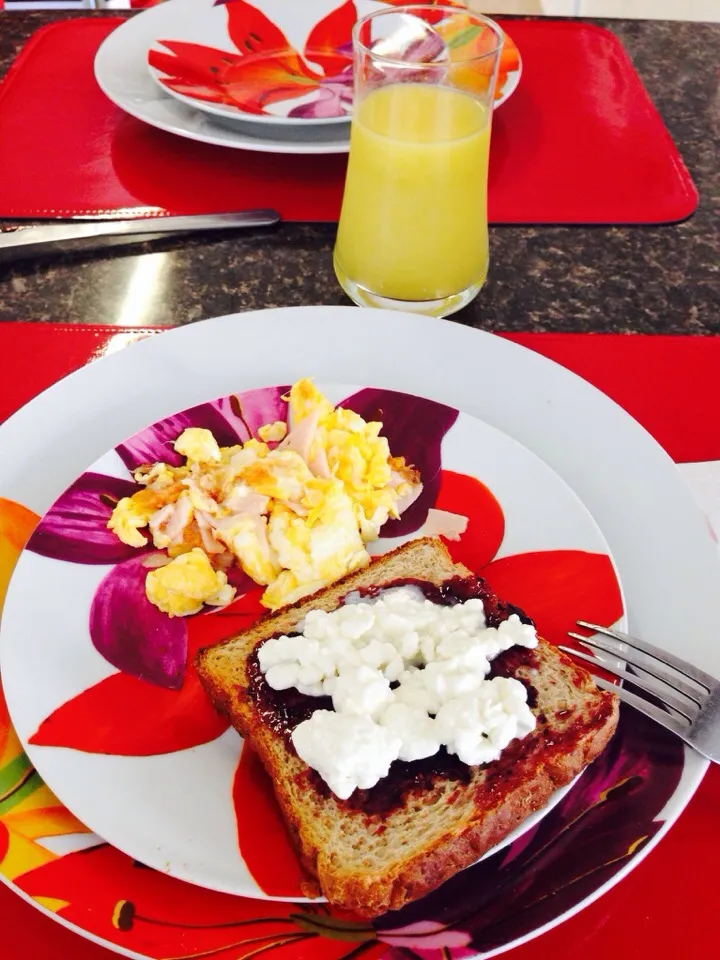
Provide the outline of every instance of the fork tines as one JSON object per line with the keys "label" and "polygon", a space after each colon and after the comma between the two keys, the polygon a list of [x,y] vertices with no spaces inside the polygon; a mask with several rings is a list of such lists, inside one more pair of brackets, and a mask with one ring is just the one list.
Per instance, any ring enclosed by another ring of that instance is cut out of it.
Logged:
{"label": "fork tines", "polygon": [[[577,621],[578,626],[604,636],[591,638],[569,631],[569,636],[595,651],[595,656],[562,645],[558,648],[569,654],[619,677],[653,697],[656,703],[595,676],[596,683],[602,688],[610,690],[675,733],[685,738],[717,683],[712,677],[695,667],[645,641],[640,640],[618,631],[582,621]],[[601,654],[610,654],[613,659],[609,659]]]}

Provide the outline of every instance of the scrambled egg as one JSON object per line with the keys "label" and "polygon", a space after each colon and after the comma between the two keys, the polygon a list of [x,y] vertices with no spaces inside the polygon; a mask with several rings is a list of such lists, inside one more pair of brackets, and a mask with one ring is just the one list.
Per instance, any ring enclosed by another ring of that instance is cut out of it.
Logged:
{"label": "scrambled egg", "polygon": [[268,442],[278,442],[284,439],[287,433],[287,424],[282,421],[276,421],[270,424],[262,426],[258,429],[258,435],[261,441]]}
{"label": "scrambled egg", "polygon": [[201,428],[187,428],[174,443],[175,451],[187,457],[188,461],[194,461],[200,463],[218,463],[221,459],[220,449],[213,435],[209,430]]}
{"label": "scrambled egg", "polygon": [[163,566],[149,572],[146,579],[146,594],[149,600],[162,611],[172,616],[185,616],[199,612],[204,604],[224,606],[231,601],[234,595],[234,590],[227,582],[227,575],[222,571],[215,571],[207,555],[200,548],[194,548],[190,552],[182,554]]}
{"label": "scrambled egg", "polygon": [[186,465],[174,467],[161,463],[140,467],[134,477],[145,489],[117,503],[108,525],[124,543],[139,547],[146,545],[145,527],[156,548],[166,550],[171,562],[147,574],[146,591],[149,600],[169,615],[184,616],[197,612],[205,604],[224,605],[235,595],[224,572],[235,562],[256,582],[267,587],[261,601],[272,609],[291,603],[369,562],[366,543],[377,538],[382,525],[416,497],[421,487],[417,472],[391,453],[380,422],[367,422],[351,410],[333,407],[308,378],[295,383],[288,395],[288,422],[279,421],[259,427],[257,436],[240,445],[221,448],[210,430],[189,427],[175,440],[174,449],[187,459]]}

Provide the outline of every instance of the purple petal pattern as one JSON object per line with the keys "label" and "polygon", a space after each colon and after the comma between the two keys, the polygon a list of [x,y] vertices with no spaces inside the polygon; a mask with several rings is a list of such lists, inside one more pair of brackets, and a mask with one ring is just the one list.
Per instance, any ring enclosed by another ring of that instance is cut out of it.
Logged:
{"label": "purple petal pattern", "polygon": [[244,595],[258,586],[256,582],[237,565],[233,564],[232,566],[225,570],[229,585],[235,588],[237,597]]}
{"label": "purple petal pattern", "polygon": [[335,76],[321,80],[320,85],[313,100],[294,108],[289,112],[288,116],[296,118],[329,118],[347,116],[349,119],[349,113],[352,107],[353,93],[353,83],[352,66],[348,68]]}
{"label": "purple petal pattern", "polygon": [[180,465],[184,458],[174,451],[173,444],[182,431],[191,427],[205,428],[212,432],[220,446],[230,446],[244,442],[254,435],[260,426],[278,420],[287,421],[287,404],[281,397],[289,391],[289,385],[251,390],[199,405],[155,423],[136,434],[117,447],[116,451],[129,470],[133,470],[140,465],[162,461],[175,466]]}
{"label": "purple petal pattern", "polygon": [[186,668],[188,641],[187,627],[183,617],[170,618],[150,603],[145,596],[145,580],[148,570],[146,563],[155,554],[138,557],[117,565],[101,582],[94,596],[90,612],[89,624],[92,643],[101,655],[120,671],[164,688],[177,690],[182,687]]}
{"label": "purple petal pattern", "polygon": [[[224,571],[227,577],[228,584],[235,588],[235,598],[237,599],[258,588],[258,584],[235,563]],[[227,612],[227,607],[206,605],[201,612],[201,616],[213,616]]]}
{"label": "purple petal pattern", "polygon": [[83,564],[114,564],[139,555],[142,551],[123,543],[106,527],[114,506],[119,500],[136,492],[140,487],[134,482],[94,473],[85,473],[66,490],[41,520],[27,546],[29,551],[54,559]]}
{"label": "purple petal pattern", "polygon": [[349,113],[346,104],[350,104],[345,95],[344,89],[338,85],[334,87],[326,86],[318,90],[313,100],[292,109],[287,115],[293,118],[312,119],[343,117]]}
{"label": "purple petal pattern", "polygon": [[381,537],[400,537],[417,531],[425,521],[429,510],[435,503],[439,489],[441,469],[441,442],[457,419],[459,412],[455,409],[430,400],[395,391],[367,388],[340,402],[342,406],[353,410],[366,420],[380,420],[383,424],[382,433],[388,440],[392,456],[403,456],[407,463],[414,466],[420,473],[423,489],[422,493],[398,520],[390,520],[382,528]]}
{"label": "purple petal pattern", "polygon": [[[607,749],[596,759],[565,798],[539,824],[509,847],[456,875],[434,893],[419,902],[374,921],[379,939],[392,941],[394,934],[433,918],[447,931],[464,931],[469,935],[468,948],[481,954],[500,948],[561,916],[597,890],[628,863],[660,829],[662,822],[657,818],[676,789],[683,769],[683,745],[676,737],[632,709],[623,707],[617,732]],[[449,948],[452,958],[466,957],[465,948]]]}

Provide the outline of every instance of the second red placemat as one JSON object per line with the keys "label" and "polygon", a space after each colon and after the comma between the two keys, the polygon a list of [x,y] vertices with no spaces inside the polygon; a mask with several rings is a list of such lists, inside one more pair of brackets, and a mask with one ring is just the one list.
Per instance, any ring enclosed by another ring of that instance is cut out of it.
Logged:
{"label": "second red placemat", "polygon": [[[255,153],[206,145],[159,131],[125,114],[104,97],[93,79],[93,59],[100,42],[123,20],[83,18],[55,23],[38,31],[23,49],[0,89],[0,218],[125,214],[214,212],[264,206],[274,206],[287,221],[335,221],[339,213],[345,169],[343,156],[295,156]],[[674,222],[691,215],[697,204],[697,193],[682,160],[619,41],[612,33],[587,23],[539,20],[505,23],[523,55],[524,73],[517,91],[495,116],[490,176],[489,211],[493,223],[575,223],[602,224]]]}
{"label": "second red placemat", "polygon": [[[613,956],[660,960],[713,955],[718,943],[714,925],[707,920],[715,906],[715,863],[708,855],[720,839],[717,812],[720,802],[720,768],[712,767],[683,816],[653,852],[615,888],[559,926],[506,955],[509,960],[602,960]],[[513,340],[535,350],[584,376],[635,415],[678,460],[718,459],[720,444],[716,427],[720,406],[713,385],[720,360],[720,338],[623,336],[523,333],[507,335]],[[0,422],[39,391],[94,358],[163,328],[95,327],[37,323],[0,323],[0,357],[12,358],[0,399]],[[37,960],[111,960],[118,955],[83,939],[25,903],[11,889],[0,882],[0,960],[18,960],[19,955]],[[96,908],[110,916],[117,903],[103,894]],[[59,899],[39,898],[49,911],[69,905]],[[669,376],[676,387],[671,398],[666,390]],[[296,960],[291,949],[278,954],[288,960]],[[241,946],[231,956],[242,956]]]}

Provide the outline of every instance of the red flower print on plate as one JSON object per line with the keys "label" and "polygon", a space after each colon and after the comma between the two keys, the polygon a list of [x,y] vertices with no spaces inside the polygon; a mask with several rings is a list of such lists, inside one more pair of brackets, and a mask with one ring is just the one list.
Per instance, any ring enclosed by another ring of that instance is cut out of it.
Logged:
{"label": "red flower print on plate", "polygon": [[237,52],[219,50],[197,44],[167,39],[158,41],[169,53],[153,49],[148,52],[148,64],[163,75],[158,81],[169,90],[189,98],[236,108],[241,114],[270,115],[267,108],[276,103],[312,95],[311,100],[289,110],[288,117],[315,119],[347,116],[352,102],[352,67],[351,30],[357,18],[355,4],[348,0],[324,18],[310,31],[302,53],[294,49],[280,28],[259,10],[243,0],[231,0],[223,5],[227,12],[227,33]]}
{"label": "red flower print on plate", "polygon": [[[503,540],[504,520],[502,509],[490,490],[476,478],[443,469],[439,478],[436,508],[469,517],[467,529],[458,541],[445,541],[454,560],[486,579],[499,596],[531,614],[541,635],[552,642],[567,642],[565,635],[580,615],[593,622],[612,624],[623,614],[621,593],[610,558],[604,555],[574,550],[534,552],[493,560]],[[265,811],[263,818],[268,832],[254,832],[250,813],[266,806],[273,797],[271,781],[257,760],[248,756],[249,750],[243,749],[233,785],[239,843],[243,859],[258,885],[269,895],[281,895],[279,889],[293,889],[300,896],[299,866],[287,835],[274,837],[271,843],[275,872],[268,869],[268,835],[274,824],[282,822],[281,813]],[[282,864],[285,868],[284,876],[277,875]]]}
{"label": "red flower print on plate", "polygon": [[[144,589],[147,566],[154,561],[153,547],[135,548],[122,544],[106,526],[115,502],[139,489],[132,479],[132,471],[142,464],[162,460],[176,466],[182,461],[171,445],[186,427],[209,428],[221,445],[229,446],[246,441],[264,424],[287,419],[287,404],[282,398],[290,388],[286,385],[249,391],[197,406],[152,425],[115,448],[129,472],[127,479],[86,472],[57,501],[40,522],[28,544],[28,550],[50,558],[89,565],[116,563],[98,585],[89,613],[89,629],[92,646],[118,671],[66,702],[45,719],[29,739],[33,745],[75,748],[90,753],[130,756],[150,756],[183,750],[215,740],[229,727],[227,721],[216,712],[201,685],[193,662],[197,651],[246,628],[266,609],[258,603],[262,591],[239,570],[231,570],[232,583],[239,589],[237,599],[224,609],[182,618],[168,618],[147,600]],[[386,523],[383,535],[411,534],[421,526],[436,495],[440,479],[442,439],[458,418],[458,411],[441,404],[393,391],[364,389],[342,401],[342,405],[366,418],[381,412],[390,447],[419,468],[424,484],[419,497],[399,520]],[[413,427],[417,416],[423,421],[422,434]]]}
{"label": "red flower print on plate", "polygon": [[[682,768],[682,743],[640,715],[621,723],[613,742],[559,805],[543,821],[509,847],[462,872],[423,900],[368,923],[321,904],[299,904],[229,896],[186,883],[141,865],[107,844],[49,860],[14,877],[15,886],[29,896],[54,905],[60,917],[104,942],[152,958],[205,956],[217,960],[248,960],[256,955],[301,960],[353,960],[364,956],[371,960],[460,960],[501,947],[553,920],[579,904],[632,859],[663,824],[658,817],[676,788]],[[274,842],[266,847],[267,859],[279,855]]]}
{"label": "red flower print on plate", "polygon": [[361,956],[373,960],[386,954],[387,947],[378,938],[371,924],[325,906],[256,900],[222,894],[185,883],[143,866],[105,843],[89,850],[73,853],[29,871],[15,879],[18,888],[33,897],[60,901],[59,916],[109,943],[144,956],[184,960],[202,956],[214,960],[247,960],[260,955],[301,960],[340,960]]}

